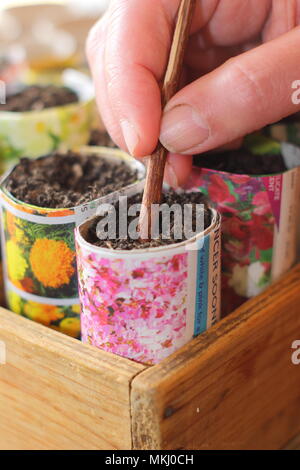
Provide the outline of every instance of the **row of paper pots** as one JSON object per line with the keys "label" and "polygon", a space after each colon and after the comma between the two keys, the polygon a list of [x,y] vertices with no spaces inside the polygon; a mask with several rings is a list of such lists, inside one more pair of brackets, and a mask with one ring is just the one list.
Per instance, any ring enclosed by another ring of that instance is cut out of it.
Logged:
{"label": "row of paper pots", "polygon": [[[14,312],[78,338],[80,337],[80,330],[78,288],[76,266],[74,231],[75,226],[94,214],[101,199],[69,209],[50,209],[33,206],[15,199],[5,188],[5,182],[10,172],[3,177],[1,188],[2,224],[2,253],[4,273],[4,280],[7,306]],[[137,169],[138,180],[142,180],[144,176],[144,166],[122,151],[116,149],[82,147],[82,153],[87,154],[95,154],[114,162],[118,161],[124,161],[132,168]]]}
{"label": "row of paper pots", "polygon": [[[75,263],[74,226],[83,223],[76,231],[81,307],[82,337],[84,341],[112,352],[146,363],[158,362],[187,342],[194,336],[204,331],[219,318],[219,271],[212,272],[214,259],[220,255],[219,217],[215,213],[212,225],[205,234],[200,234],[198,238],[207,241],[196,251],[186,250],[188,243],[165,249],[121,253],[98,248],[86,242],[83,235],[88,223],[82,218],[76,222],[75,211],[58,210],[55,215],[50,209],[33,208],[16,200],[2,191],[4,246],[6,293],[9,307],[16,312],[75,336],[79,335],[79,302],[77,298],[77,281],[74,264],[67,295],[65,290],[51,298],[42,297],[40,292],[31,293],[32,285],[27,276],[22,278],[22,254],[18,240],[27,223],[46,225],[51,230],[61,224],[72,237],[72,256],[62,255]],[[214,206],[222,215],[223,254],[222,259],[222,297],[223,313],[229,313],[247,299],[258,294],[293,265],[297,258],[296,222],[299,205],[299,164],[298,149],[293,146],[274,142],[277,151],[284,155],[289,170],[281,174],[256,176],[242,175],[206,169],[194,169],[187,189],[200,190],[206,194]],[[97,204],[93,204],[86,216],[92,216]],[[9,245],[14,253],[14,257],[9,257]],[[120,283],[120,290],[111,289]],[[17,273],[18,280],[14,271],[17,267],[21,272]],[[167,274],[168,283],[162,281]],[[58,246],[52,252],[59,253]],[[141,294],[147,291],[147,298]],[[141,190],[141,182],[136,190]]]}
{"label": "row of paper pots", "polygon": [[[195,336],[203,332],[220,318],[220,255],[221,251],[220,220],[218,213],[213,208],[211,226],[193,240],[165,248],[157,248],[124,252],[98,248],[88,243],[82,237],[82,230],[86,230],[86,219],[89,224],[97,208],[107,197],[73,209],[45,209],[28,205],[15,199],[2,185],[1,195],[3,232],[2,239],[5,289],[8,306],[14,312],[75,337],[79,337],[79,304],[77,283],[79,279],[81,303],[81,330],[82,340],[108,351],[148,364],[156,363],[176,350]],[[140,181],[124,190],[126,194],[143,191],[143,166],[120,151],[101,149],[100,154],[115,158],[126,159],[129,164],[138,168]],[[77,259],[79,276],[76,275],[74,229],[76,225]],[[32,239],[33,234],[38,234],[37,239]]]}

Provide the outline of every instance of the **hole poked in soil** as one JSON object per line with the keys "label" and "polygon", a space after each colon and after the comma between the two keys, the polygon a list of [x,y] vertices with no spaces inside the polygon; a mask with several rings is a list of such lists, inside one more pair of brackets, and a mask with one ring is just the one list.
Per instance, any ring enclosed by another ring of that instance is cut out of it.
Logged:
{"label": "hole poked in soil", "polygon": [[194,157],[194,165],[201,168],[206,168],[214,170],[227,172],[235,174],[258,175],[268,175],[286,172],[287,168],[282,155],[275,155],[271,154],[261,155],[256,155],[246,150],[240,149],[242,150],[236,150],[214,154],[214,153],[199,155]]}
{"label": "hole poked in soil", "polygon": [[[181,243],[187,240],[183,226],[185,222],[191,223],[191,228],[195,233],[197,226],[197,217],[201,217],[201,222],[202,230],[206,230],[211,224],[212,220],[212,213],[208,206],[205,196],[199,192],[177,192],[171,189],[164,192],[161,204],[165,204],[170,208],[175,204],[180,206],[183,216],[181,220],[177,218],[174,211],[170,211],[169,237],[166,239],[162,229],[162,223],[163,219],[160,212],[159,223],[159,237],[145,242],[138,239],[133,239],[128,236],[124,238],[120,236],[120,211],[124,211],[124,207],[120,205],[120,200],[114,204],[116,225],[116,237],[103,240],[99,239],[99,222],[104,221],[106,214],[96,217],[91,221],[89,221],[81,227],[81,234],[86,241],[94,246],[117,250],[132,250],[139,249],[156,248],[177,243]],[[138,194],[133,196],[128,197],[127,204],[128,209],[133,205],[142,203],[142,194]],[[127,233],[129,233],[129,227],[134,221],[138,221],[139,211],[134,216],[128,215],[127,220]],[[184,207],[189,204],[191,209],[188,213],[189,220],[184,221]],[[182,236],[179,240],[176,236],[177,227],[179,222],[182,230]]]}
{"label": "hole poked in soil", "polygon": [[117,159],[113,162],[97,155],[91,154],[83,154],[70,151],[64,154],[57,152],[47,156],[34,160],[23,158],[7,178],[4,184],[7,191],[18,200],[36,206],[46,208],[71,208],[91,201],[127,186],[137,181],[138,175],[137,171],[132,169],[128,164]]}
{"label": "hole poked in soil", "polygon": [[7,96],[6,104],[0,104],[0,111],[18,112],[39,111],[50,108],[76,103],[79,101],[77,94],[69,88],[62,86],[61,87],[52,85],[44,86],[35,85],[27,87],[15,94]]}

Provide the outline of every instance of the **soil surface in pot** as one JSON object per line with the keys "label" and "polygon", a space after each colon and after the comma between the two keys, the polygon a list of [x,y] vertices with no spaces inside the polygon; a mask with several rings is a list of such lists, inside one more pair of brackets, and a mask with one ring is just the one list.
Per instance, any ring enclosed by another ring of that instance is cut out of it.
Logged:
{"label": "soil surface in pot", "polygon": [[36,111],[40,111],[44,109],[66,105],[78,102],[79,100],[77,94],[68,88],[50,85],[48,86],[36,86],[30,86],[15,94],[8,96],[5,104],[0,104],[0,111],[19,112]]}
{"label": "soil surface in pot", "polygon": [[[160,233],[159,238],[144,242],[140,240],[134,240],[130,238],[126,239],[120,238],[119,225],[119,218],[120,206],[118,201],[115,205],[116,212],[117,230],[116,229],[117,237],[113,240],[100,240],[97,235],[97,227],[99,222],[101,222],[102,217],[96,217],[91,223],[85,237],[86,241],[98,247],[120,250],[127,250],[151,248],[159,247],[176,243],[180,243],[187,240],[183,232],[183,237],[179,240],[175,238],[175,232],[177,221],[173,211],[171,212],[170,223],[170,237],[166,239],[162,235],[162,229],[161,225],[162,219],[160,216]],[[212,219],[212,214],[207,204],[205,196],[201,192],[181,193],[172,190],[168,190],[163,195],[162,204],[166,204],[170,207],[174,204],[179,204],[183,209],[186,204],[192,205],[192,209],[190,214],[192,218],[192,229],[196,231],[196,218],[197,216],[196,205],[203,205],[200,212],[204,222],[204,230],[210,226]],[[142,200],[142,193],[128,198],[128,208],[134,204],[141,204]],[[139,217],[139,213],[133,217],[128,216],[128,225]],[[183,225],[181,220],[181,226]]]}
{"label": "soil surface in pot", "polygon": [[199,155],[194,157],[194,165],[201,168],[206,168],[214,170],[228,172],[236,174],[257,175],[267,175],[281,173],[288,171],[282,155],[257,155],[253,154],[247,150],[240,149],[227,152],[219,153],[214,154],[214,153]]}
{"label": "soil surface in pot", "polygon": [[96,155],[83,154],[70,151],[66,154],[56,152],[48,156],[33,160],[26,158],[21,159],[19,163],[5,181],[5,187],[14,197],[20,201],[33,205],[45,208],[71,208],[91,201],[136,182],[137,178],[137,172],[129,167],[126,163],[119,160],[112,162]]}
{"label": "soil surface in pot", "polygon": [[97,129],[93,129],[90,136],[90,140],[88,145],[93,146],[102,146],[112,148],[117,148],[116,144],[113,141],[109,135],[106,131],[102,131]]}

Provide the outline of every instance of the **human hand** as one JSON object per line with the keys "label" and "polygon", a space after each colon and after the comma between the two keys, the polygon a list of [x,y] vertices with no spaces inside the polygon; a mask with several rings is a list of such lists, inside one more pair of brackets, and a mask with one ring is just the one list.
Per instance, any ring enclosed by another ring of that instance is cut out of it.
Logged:
{"label": "human hand", "polygon": [[192,27],[183,76],[183,88],[168,103],[162,115],[159,84],[163,78],[168,58],[176,16],[180,0],[111,0],[110,8],[93,29],[88,39],[87,52],[96,87],[98,105],[105,124],[115,142],[136,157],[150,155],[156,147],[158,138],[171,153],[166,169],[166,179],[173,187],[184,184],[191,170],[193,154],[204,152],[229,143],[299,110],[292,100],[292,82],[300,78],[300,26],[300,0],[198,0]]}

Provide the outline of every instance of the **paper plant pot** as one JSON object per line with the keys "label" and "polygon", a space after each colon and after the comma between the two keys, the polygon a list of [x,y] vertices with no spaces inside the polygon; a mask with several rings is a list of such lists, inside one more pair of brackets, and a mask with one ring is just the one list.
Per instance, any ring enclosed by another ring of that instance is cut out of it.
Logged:
{"label": "paper plant pot", "polygon": [[[292,169],[281,174],[250,176],[202,168],[194,168],[187,187],[194,190],[198,189],[208,196],[210,203],[222,214],[222,315],[226,315],[231,312],[246,300],[259,294],[273,281],[288,271],[297,260],[297,225],[299,206],[300,169],[295,165],[300,165],[300,150],[289,144],[282,144],[273,141],[272,145],[275,152],[282,153],[287,167]],[[257,151],[268,153],[269,148],[258,147]]]}
{"label": "paper plant pot", "polygon": [[[300,113],[296,113],[296,114],[282,121],[269,126],[263,129],[263,132],[267,135],[278,141],[282,142],[282,146],[286,147],[290,144],[294,145],[300,148]],[[300,211],[299,211],[297,224],[298,228],[297,244],[298,250],[298,259],[300,259]],[[295,152],[295,163],[297,164],[299,157],[299,151],[295,146],[294,148],[290,145],[290,152]],[[299,201],[299,207],[300,205],[300,200]]]}
{"label": "paper plant pot", "polygon": [[0,162],[5,169],[10,167],[16,163],[20,157],[36,157],[47,154],[57,149],[62,149],[72,148],[87,144],[89,139],[91,123],[93,119],[94,107],[93,99],[80,99],[78,103],[46,109],[41,111],[15,112],[0,111]]}
{"label": "paper plant pot", "polygon": [[[168,247],[144,250],[123,251],[100,248],[85,241],[84,236],[92,220],[87,221],[75,230],[81,310],[82,341],[91,345],[145,364],[155,364],[168,356],[194,337],[205,331],[220,319],[220,218],[217,212],[212,210],[212,222],[209,228],[192,240]],[[189,250],[190,245],[196,241],[197,249]]]}
{"label": "paper plant pot", "polygon": [[[51,327],[78,337],[80,332],[79,321],[79,310],[78,289],[75,254],[74,228],[84,220],[94,214],[101,199],[70,209],[50,209],[37,207],[18,201],[4,187],[5,176],[0,188],[2,216],[2,254],[4,266],[4,280],[7,305],[12,311]],[[128,161],[128,165],[138,168],[139,178],[143,178],[144,174],[143,166],[123,152],[103,148],[97,151],[100,156],[110,159],[119,159]]]}

